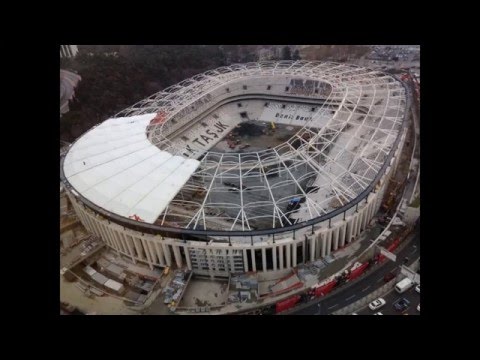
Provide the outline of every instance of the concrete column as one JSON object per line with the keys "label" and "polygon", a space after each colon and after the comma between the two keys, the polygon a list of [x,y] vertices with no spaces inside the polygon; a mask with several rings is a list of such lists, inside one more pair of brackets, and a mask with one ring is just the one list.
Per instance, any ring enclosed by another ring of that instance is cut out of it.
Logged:
{"label": "concrete column", "polygon": [[315,259],[315,241],[316,243],[315,235],[313,235],[310,239],[310,260],[312,263]]}
{"label": "concrete column", "polygon": [[334,230],[333,235],[333,249],[334,251],[338,249],[339,235],[340,229],[341,228],[337,226]]}
{"label": "concrete column", "polygon": [[225,249],[221,249],[221,251],[220,251],[224,266],[224,271],[228,272],[229,270],[229,266],[227,254],[227,250]]}
{"label": "concrete column", "polygon": [[125,252],[123,243],[119,232],[115,230],[113,231],[113,235],[118,246],[119,251],[123,253]]}
{"label": "concrete column", "polygon": [[349,218],[351,219],[347,220],[347,225],[346,234],[347,234],[346,238],[346,242],[347,244],[351,242],[352,231],[353,225],[353,218]]}
{"label": "concrete column", "polygon": [[219,272],[220,271],[218,259],[218,251],[219,250],[210,248],[210,252],[211,260],[214,265],[213,267],[215,270],[215,272]]}
{"label": "concrete column", "polygon": [[248,262],[247,249],[244,249],[242,250],[243,254],[244,270],[244,272],[248,272],[249,270],[248,266]]}
{"label": "concrete column", "polygon": [[148,250],[148,247],[146,243],[146,240],[142,238],[140,238],[140,242],[144,251],[148,264],[149,263],[151,270],[152,268],[152,260],[150,254]]}
{"label": "concrete column", "polygon": [[332,232],[330,229],[326,234],[326,255],[329,255],[331,252],[331,246],[332,236]]}
{"label": "concrete column", "polygon": [[89,225],[85,216],[80,210],[79,212],[75,206],[74,209],[75,213],[83,226],[88,230],[89,230]]}
{"label": "concrete column", "polygon": [[291,250],[292,244],[287,244],[286,247],[286,265],[287,269],[291,268]]}
{"label": "concrete column", "polygon": [[357,215],[357,220],[356,227],[355,238],[357,238],[361,231],[362,214],[360,211]]}
{"label": "concrete column", "polygon": [[135,250],[136,248],[138,258],[141,260],[146,260],[144,255],[141,249],[141,247],[137,238],[132,237],[134,242]]}
{"label": "concrete column", "polygon": [[346,234],[346,230],[347,222],[345,221],[344,220],[340,228],[339,233],[339,247],[343,247],[345,244]]}
{"label": "concrete column", "polygon": [[252,247],[251,250],[252,267],[252,271],[255,272],[257,271],[256,267],[255,254],[255,248]]}
{"label": "concrete column", "polygon": [[153,240],[149,239],[150,240],[145,240],[150,255],[151,261],[152,259],[152,264],[159,264],[156,254],[156,253],[154,250]]}
{"label": "concrete column", "polygon": [[234,272],[235,271],[234,258],[234,249],[230,248],[230,250],[228,251],[230,263],[230,272]]}
{"label": "concrete column", "polygon": [[302,240],[302,262],[305,263],[306,263],[306,258],[305,260],[306,254],[306,241],[304,240]]}
{"label": "concrete column", "polygon": [[103,227],[103,226],[104,225],[99,222],[97,222],[98,231],[100,236],[105,243],[110,247],[111,247],[111,245],[108,239],[105,234]]}
{"label": "concrete column", "polygon": [[360,234],[361,230],[361,226],[363,219],[362,211],[360,209],[359,212],[357,215],[357,219],[356,234],[355,236],[357,237]]}
{"label": "concrete column", "polygon": [[294,241],[291,245],[292,247],[292,267],[296,267],[297,265],[297,245]]}
{"label": "concrete column", "polygon": [[321,256],[321,242],[319,233],[315,233],[314,235],[315,239],[315,259],[319,259]]}
{"label": "concrete column", "polygon": [[366,228],[368,220],[369,204],[367,204],[364,209],[363,212],[362,217],[363,215],[362,231]]}
{"label": "concrete column", "polygon": [[213,250],[210,248],[206,248],[205,251],[205,255],[207,259],[210,276],[213,278],[214,273],[218,270],[217,267],[217,262],[215,261],[214,260]]}
{"label": "concrete column", "polygon": [[101,236],[101,237],[106,244],[110,247],[113,247],[107,235],[106,234],[103,224],[100,224],[99,222],[99,229]]}
{"label": "concrete column", "polygon": [[135,254],[132,246],[131,241],[132,238],[127,235],[123,235],[125,236],[125,240],[129,251],[129,253],[134,264],[136,264]]}
{"label": "concrete column", "polygon": [[367,227],[371,219],[370,215],[371,213],[371,203],[370,198],[369,196],[369,201],[367,205],[366,206],[366,215],[365,228]]}
{"label": "concrete column", "polygon": [[190,256],[189,250],[187,246],[185,246],[184,249],[185,256],[188,270],[192,270],[192,266]]}
{"label": "concrete column", "polygon": [[[121,254],[120,253],[121,248],[119,243],[116,237],[114,231],[112,235],[111,233],[111,238],[114,245],[114,247],[117,252],[117,254]],[[110,228],[109,230],[111,230]]]}
{"label": "concrete column", "polygon": [[354,220],[352,228],[352,237],[356,238],[357,231],[358,219],[358,213],[355,213]]}
{"label": "concrete column", "polygon": [[355,238],[356,230],[357,218],[355,215],[352,220],[352,228],[350,242],[353,241],[351,238]]}
{"label": "concrete column", "polygon": [[357,236],[363,231],[364,227],[364,222],[365,214],[363,210],[363,208],[360,212],[359,217],[359,223],[357,232]]}
{"label": "concrete column", "polygon": [[273,271],[276,271],[277,269],[277,263],[276,250],[276,246],[272,246],[272,253],[273,267]]}
{"label": "concrete column", "polygon": [[79,217],[83,225],[88,231],[93,232],[91,226],[89,217],[87,216],[82,212],[76,211],[76,214],[80,216]]}
{"label": "concrete column", "polygon": [[172,266],[172,259],[169,245],[162,242],[162,246],[164,254],[166,261],[168,267]]}
{"label": "concrete column", "polygon": [[281,245],[278,247],[279,251],[279,264],[280,270],[283,270],[284,268],[284,260],[283,251],[284,245]]}
{"label": "concrete column", "polygon": [[163,250],[161,246],[158,241],[155,241],[154,244],[157,254],[157,256],[159,260],[159,264],[162,266],[166,266],[165,263],[164,257]]}
{"label": "concrete column", "polygon": [[101,231],[100,233],[98,226],[99,227],[95,219],[91,219],[92,221],[93,229],[92,227],[93,232],[96,236],[100,237],[101,240],[106,243],[106,242],[101,235]]}
{"label": "concrete column", "polygon": [[117,233],[117,237],[120,244],[121,244],[122,252],[128,254],[128,250],[125,243],[124,239],[121,232],[119,230]]}
{"label": "concrete column", "polygon": [[183,264],[179,248],[177,245],[174,245],[172,246],[175,259],[177,267],[180,268],[181,268]]}
{"label": "concrete column", "polygon": [[261,249],[262,255],[262,269],[263,271],[267,271],[266,256],[266,249],[264,248]]}
{"label": "concrete column", "polygon": [[371,200],[370,201],[369,217],[368,221],[369,221],[373,218],[374,214],[375,203],[376,201],[376,196],[373,196]]}
{"label": "concrete column", "polygon": [[114,248],[117,252],[119,254],[120,247],[118,243],[116,238],[115,237],[115,232],[109,227],[107,227],[107,235],[109,236],[110,240],[113,245]]}
{"label": "concrete column", "polygon": [[321,240],[322,244],[321,255],[322,258],[326,256],[326,238],[325,233],[321,233]]}
{"label": "concrete column", "polygon": [[119,231],[118,234],[119,240],[122,246],[123,252],[130,255],[130,252],[127,245],[127,242],[123,233]]}

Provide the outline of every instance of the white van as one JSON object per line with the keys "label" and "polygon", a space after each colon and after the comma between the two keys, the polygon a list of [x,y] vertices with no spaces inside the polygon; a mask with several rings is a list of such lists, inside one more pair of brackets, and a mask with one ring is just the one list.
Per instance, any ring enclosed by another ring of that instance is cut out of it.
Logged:
{"label": "white van", "polygon": [[406,278],[402,280],[395,285],[395,290],[400,294],[411,288],[414,284],[409,278]]}

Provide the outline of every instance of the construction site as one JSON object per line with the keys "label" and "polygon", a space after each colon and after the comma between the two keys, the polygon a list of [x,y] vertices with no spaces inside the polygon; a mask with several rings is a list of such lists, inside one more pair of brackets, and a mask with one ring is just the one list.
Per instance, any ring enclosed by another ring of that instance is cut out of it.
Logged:
{"label": "construction site", "polygon": [[[362,254],[368,246],[367,239],[379,236],[384,225],[392,223],[384,237],[384,246],[392,251],[399,245],[394,240],[412,228],[394,212],[406,187],[410,161],[414,156],[414,127],[405,120],[411,106],[405,83],[415,80],[408,74],[392,75],[358,66],[331,62],[284,61],[232,65],[200,74],[130,107],[95,127],[61,150],[60,217],[60,261],[61,313],[112,314],[210,314],[239,313],[270,306],[280,312],[310,297],[330,291],[328,287],[354,278],[367,269],[372,254]],[[336,273],[346,267],[348,271],[339,278]],[[350,264],[359,253],[362,257]]]}

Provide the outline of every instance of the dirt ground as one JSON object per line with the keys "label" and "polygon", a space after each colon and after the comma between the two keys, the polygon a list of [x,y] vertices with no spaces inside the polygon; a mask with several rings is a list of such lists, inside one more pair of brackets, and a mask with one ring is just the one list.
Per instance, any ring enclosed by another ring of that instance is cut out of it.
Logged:
{"label": "dirt ground", "polygon": [[123,301],[109,296],[96,297],[90,298],[86,297],[80,289],[75,286],[75,282],[69,282],[65,280],[63,276],[60,276],[60,300],[65,301],[76,307],[84,313],[93,313],[97,315],[139,315],[139,313],[131,310],[124,305]]}
{"label": "dirt ground", "polygon": [[189,284],[179,306],[191,307],[198,306],[209,306],[220,305],[226,301],[228,293],[227,290],[228,281],[218,281],[203,279],[192,279]]}

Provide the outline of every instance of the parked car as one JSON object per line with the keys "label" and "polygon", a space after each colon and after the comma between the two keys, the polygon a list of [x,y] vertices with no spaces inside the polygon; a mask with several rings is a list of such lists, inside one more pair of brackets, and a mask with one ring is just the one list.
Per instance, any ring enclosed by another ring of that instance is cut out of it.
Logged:
{"label": "parked car", "polygon": [[407,310],[410,305],[410,301],[409,300],[405,298],[401,298],[401,299],[395,302],[394,304],[394,308],[396,311],[400,311],[402,312]]}
{"label": "parked car", "polygon": [[374,315],[383,315],[383,313],[381,312],[377,312],[377,313],[372,314]]}
{"label": "parked car", "polygon": [[369,308],[373,311],[374,311],[380,308],[386,304],[386,302],[383,298],[379,298],[373,301],[369,304]]}

